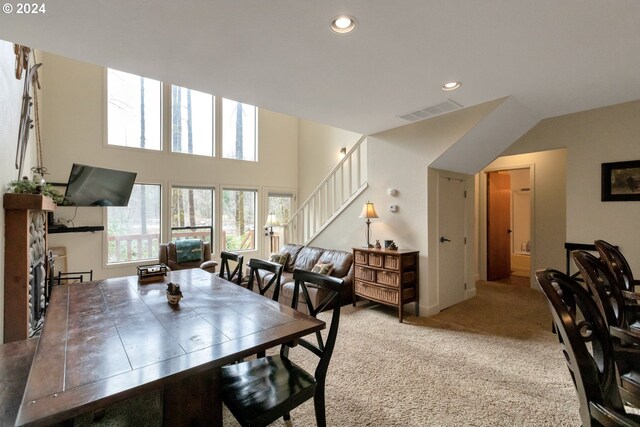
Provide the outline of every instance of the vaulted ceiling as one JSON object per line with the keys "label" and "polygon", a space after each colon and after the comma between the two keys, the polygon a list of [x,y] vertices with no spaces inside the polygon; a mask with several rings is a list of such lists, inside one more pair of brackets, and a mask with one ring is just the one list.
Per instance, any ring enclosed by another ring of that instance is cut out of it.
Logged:
{"label": "vaulted ceiling", "polygon": [[[636,0],[382,0],[321,1],[301,0],[137,0],[57,0],[45,2],[47,13],[34,15],[0,14],[0,38],[68,57],[139,74],[360,133],[370,134],[409,123],[395,116],[450,100],[466,107],[509,95],[537,119],[633,100],[640,98],[640,2]],[[330,21],[339,14],[349,14],[359,21],[355,31],[347,35],[334,34],[329,28]],[[453,80],[462,81],[462,87],[454,92],[441,92],[442,83]]]}

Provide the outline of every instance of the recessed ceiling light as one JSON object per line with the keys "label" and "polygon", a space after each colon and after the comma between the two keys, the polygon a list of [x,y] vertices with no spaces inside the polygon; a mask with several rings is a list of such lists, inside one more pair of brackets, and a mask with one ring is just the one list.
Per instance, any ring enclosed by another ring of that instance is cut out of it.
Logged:
{"label": "recessed ceiling light", "polygon": [[355,29],[357,22],[353,17],[345,15],[340,15],[332,20],[330,27],[335,32],[340,34],[344,34],[352,32]]}
{"label": "recessed ceiling light", "polygon": [[453,81],[452,82],[448,82],[442,85],[441,89],[444,91],[452,91],[457,89],[461,87],[461,82]]}

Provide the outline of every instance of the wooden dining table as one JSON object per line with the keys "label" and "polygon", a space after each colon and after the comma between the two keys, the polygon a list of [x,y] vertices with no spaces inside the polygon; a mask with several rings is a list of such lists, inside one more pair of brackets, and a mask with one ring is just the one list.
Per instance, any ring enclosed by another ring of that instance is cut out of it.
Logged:
{"label": "wooden dining table", "polygon": [[[48,425],[69,420],[79,415],[105,408],[115,403],[152,390],[163,390],[163,425],[222,425],[222,408],[219,379],[220,367],[256,353],[324,329],[325,323],[200,269],[170,271],[151,281],[141,281],[135,276],[56,286],[53,290],[17,419],[16,425]],[[177,305],[169,304],[165,295],[168,282],[180,284],[183,298]]]}

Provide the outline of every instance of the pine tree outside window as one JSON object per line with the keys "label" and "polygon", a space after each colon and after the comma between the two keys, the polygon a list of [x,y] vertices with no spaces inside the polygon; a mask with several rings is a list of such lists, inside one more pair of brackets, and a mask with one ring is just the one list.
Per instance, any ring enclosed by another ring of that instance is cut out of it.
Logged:
{"label": "pine tree outside window", "polygon": [[210,156],[214,156],[214,142],[213,131],[214,127],[213,110],[213,95],[177,86],[171,85],[171,148],[172,152]]}
{"label": "pine tree outside window", "polygon": [[256,124],[257,111],[256,107],[227,99],[222,99],[222,158],[252,161],[257,161]]}

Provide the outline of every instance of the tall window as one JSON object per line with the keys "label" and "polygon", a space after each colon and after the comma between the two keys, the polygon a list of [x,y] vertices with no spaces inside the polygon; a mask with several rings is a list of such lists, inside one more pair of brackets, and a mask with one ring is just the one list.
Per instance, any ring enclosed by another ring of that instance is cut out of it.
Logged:
{"label": "tall window", "polygon": [[213,206],[214,196],[214,189],[208,188],[173,187],[171,191],[171,240],[173,241],[190,238],[191,239],[201,239],[208,242],[214,242],[214,231],[213,226],[214,210]]}
{"label": "tall window", "polygon": [[161,186],[152,184],[134,184],[128,207],[107,207],[107,212],[108,264],[157,259],[160,236]]}
{"label": "tall window", "polygon": [[222,216],[222,225],[225,243],[224,244],[225,250],[251,250],[255,249],[256,212],[257,190],[223,189]]}
{"label": "tall window", "polygon": [[222,154],[223,158],[253,161],[257,161],[256,148],[256,107],[227,99],[222,99]]}
{"label": "tall window", "polygon": [[108,69],[107,77],[108,99],[108,144],[117,146],[132,147],[155,150],[161,150],[161,85],[158,81],[119,71]]}
{"label": "tall window", "polygon": [[213,156],[213,96],[205,93],[172,85],[171,92],[171,115],[172,119],[171,146],[172,152],[176,152],[209,156]]}

